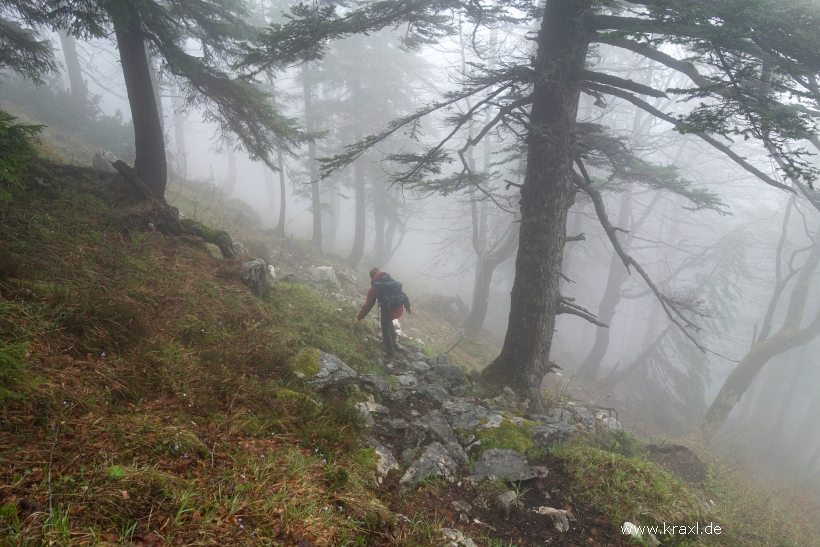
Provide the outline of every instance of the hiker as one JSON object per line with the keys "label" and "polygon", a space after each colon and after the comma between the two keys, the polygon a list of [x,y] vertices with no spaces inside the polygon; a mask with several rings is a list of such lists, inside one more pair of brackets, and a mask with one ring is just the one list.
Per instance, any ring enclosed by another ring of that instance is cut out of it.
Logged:
{"label": "hiker", "polygon": [[405,308],[412,314],[410,301],[402,289],[402,284],[392,279],[390,275],[385,272],[381,272],[378,268],[373,268],[370,272],[371,284],[366,300],[353,324],[359,323],[370,312],[377,300],[379,301],[382,332],[388,357],[394,356],[397,345],[397,335],[392,321],[401,317]]}

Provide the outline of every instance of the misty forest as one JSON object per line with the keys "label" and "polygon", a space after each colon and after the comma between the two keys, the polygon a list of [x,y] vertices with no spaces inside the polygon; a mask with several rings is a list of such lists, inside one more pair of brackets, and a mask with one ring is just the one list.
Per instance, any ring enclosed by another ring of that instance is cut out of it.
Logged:
{"label": "misty forest", "polygon": [[820,546],[820,0],[370,0],[297,3],[279,0],[4,0],[0,6],[0,545],[216,545],[525,547],[631,545]]}

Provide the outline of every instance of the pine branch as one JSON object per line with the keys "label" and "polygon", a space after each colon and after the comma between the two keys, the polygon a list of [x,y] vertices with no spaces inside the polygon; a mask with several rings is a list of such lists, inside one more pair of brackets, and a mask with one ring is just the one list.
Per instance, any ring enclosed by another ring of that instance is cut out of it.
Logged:
{"label": "pine branch", "polygon": [[[722,152],[745,170],[754,175],[763,182],[774,187],[792,193],[796,192],[793,189],[775,180],[750,164],[728,147],[705,133],[697,132],[692,134],[694,134],[717,149]],[[680,121],[670,115],[664,113],[659,110],[648,103],[633,95],[622,90],[615,88],[592,83],[588,84],[593,90],[618,97],[626,100],[641,109],[671,124],[677,128],[682,127]]]}

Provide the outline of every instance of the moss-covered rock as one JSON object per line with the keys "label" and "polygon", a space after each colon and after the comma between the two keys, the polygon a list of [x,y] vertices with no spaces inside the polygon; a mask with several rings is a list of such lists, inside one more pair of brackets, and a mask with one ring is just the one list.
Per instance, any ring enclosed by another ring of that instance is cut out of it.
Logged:
{"label": "moss-covered rock", "polygon": [[294,356],[287,361],[287,365],[290,370],[298,375],[302,375],[306,378],[310,378],[316,375],[321,371],[321,367],[319,363],[320,354],[318,350],[311,348],[307,348],[301,350]]}
{"label": "moss-covered rock", "polygon": [[523,454],[535,445],[532,436],[532,429],[539,424],[527,420],[519,421],[513,421],[509,419],[504,419],[498,427],[484,427],[480,426],[473,430],[472,434],[481,441],[481,445],[483,449],[509,449]]}

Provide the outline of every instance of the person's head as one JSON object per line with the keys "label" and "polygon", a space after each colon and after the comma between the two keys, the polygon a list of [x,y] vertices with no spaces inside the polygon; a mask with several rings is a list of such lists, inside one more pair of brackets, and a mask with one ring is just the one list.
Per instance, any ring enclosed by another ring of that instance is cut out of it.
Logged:
{"label": "person's head", "polygon": [[381,271],[377,268],[372,268],[369,273],[370,278],[372,279]]}

